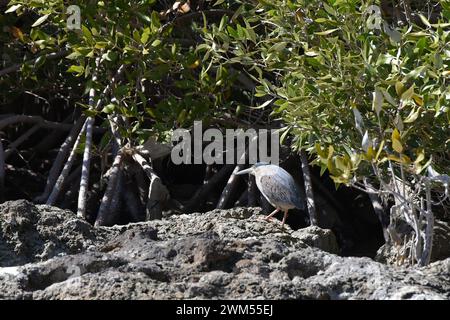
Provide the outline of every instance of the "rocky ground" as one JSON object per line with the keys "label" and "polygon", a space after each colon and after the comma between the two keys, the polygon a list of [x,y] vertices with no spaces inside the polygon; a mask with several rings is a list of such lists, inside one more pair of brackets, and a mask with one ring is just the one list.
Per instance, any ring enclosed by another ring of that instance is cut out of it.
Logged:
{"label": "rocky ground", "polygon": [[5,299],[207,299],[211,298],[246,299],[450,299],[450,259],[438,261],[424,268],[403,268],[388,266],[366,258],[341,257],[337,255],[338,247],[332,231],[311,227],[295,231],[289,229],[281,230],[278,223],[268,223],[262,220],[259,209],[246,209],[216,210],[204,214],[172,215],[162,220],[105,228],[94,228],[71,212],[43,205],[37,205],[24,201],[11,201],[0,205],[0,298]]}

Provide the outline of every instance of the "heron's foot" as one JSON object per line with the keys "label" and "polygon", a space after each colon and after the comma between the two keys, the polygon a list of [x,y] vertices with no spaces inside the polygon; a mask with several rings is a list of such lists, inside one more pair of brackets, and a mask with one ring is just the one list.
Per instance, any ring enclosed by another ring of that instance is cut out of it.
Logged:
{"label": "heron's foot", "polygon": [[266,221],[271,222],[273,219],[273,217],[269,216],[265,216],[263,219]]}
{"label": "heron's foot", "polygon": [[271,221],[273,216],[280,210],[278,208],[276,209],[271,213],[267,216],[265,218],[266,221]]}

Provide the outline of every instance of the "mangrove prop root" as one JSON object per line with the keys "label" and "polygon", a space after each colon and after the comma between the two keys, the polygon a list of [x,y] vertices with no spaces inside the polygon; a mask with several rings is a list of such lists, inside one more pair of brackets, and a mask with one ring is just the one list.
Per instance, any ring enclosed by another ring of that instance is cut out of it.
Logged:
{"label": "mangrove prop root", "polygon": [[148,197],[146,207],[146,220],[162,219],[162,213],[161,202],[165,201],[169,198],[169,193],[166,187],[162,183],[160,178],[155,173],[150,165],[144,157],[137,153],[133,153],[132,157],[142,168],[147,175],[150,180],[149,186]]}
{"label": "mangrove prop root", "polygon": [[117,180],[119,171],[121,170],[121,165],[123,157],[122,151],[120,149],[115,158],[111,168],[109,171],[109,178],[105,193],[102,198],[95,223],[95,226],[103,226],[108,221],[108,217],[107,217],[109,210],[112,198],[117,195],[114,194],[116,187]]}
{"label": "mangrove prop root", "polygon": [[77,138],[70,154],[67,161],[66,162],[62,171],[55,183],[53,189],[48,198],[46,202],[47,205],[52,205],[55,203],[60,192],[65,180],[67,177],[70,171],[76,156],[76,151],[81,141],[81,138],[85,129],[84,125],[77,137]]}
{"label": "mangrove prop root", "polygon": [[86,116],[82,115],[73,126],[69,134],[61,146],[50,170],[48,176],[46,184],[44,191],[42,195],[34,199],[34,201],[39,203],[47,201],[49,195],[59,176],[61,169],[63,166],[69,152],[74,143],[85,124]]}
{"label": "mangrove prop root", "polygon": [[224,165],[207,183],[202,185],[196,192],[192,199],[186,204],[185,208],[186,212],[191,213],[197,210],[202,206],[205,201],[207,196],[211,191],[215,187],[225,181],[230,175],[233,171],[235,167],[234,165]]}
{"label": "mangrove prop root", "polygon": [[306,197],[307,207],[310,219],[310,224],[316,227],[317,223],[316,210],[315,205],[314,196],[311,179],[311,175],[309,167],[308,158],[306,152],[303,150],[300,151],[300,156],[302,167]]}

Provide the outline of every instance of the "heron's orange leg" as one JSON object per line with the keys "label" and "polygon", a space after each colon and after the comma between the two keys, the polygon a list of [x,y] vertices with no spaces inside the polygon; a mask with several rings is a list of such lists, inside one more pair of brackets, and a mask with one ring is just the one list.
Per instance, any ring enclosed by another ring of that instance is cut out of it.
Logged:
{"label": "heron's orange leg", "polygon": [[285,210],[284,212],[283,221],[282,219],[282,224],[281,228],[283,228],[288,215],[288,210]]}
{"label": "heron's orange leg", "polygon": [[280,209],[275,209],[272,213],[265,217],[265,220],[269,221]]}

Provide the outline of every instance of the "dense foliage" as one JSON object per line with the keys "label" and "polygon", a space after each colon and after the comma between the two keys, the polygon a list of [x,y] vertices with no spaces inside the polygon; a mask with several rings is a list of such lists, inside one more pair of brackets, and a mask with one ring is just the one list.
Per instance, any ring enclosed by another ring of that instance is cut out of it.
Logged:
{"label": "dense foliage", "polygon": [[[343,0],[206,1],[168,2],[151,0],[77,1],[81,14],[80,30],[70,28],[71,14],[67,12],[67,3],[61,0],[11,0],[5,14],[0,16],[0,24],[7,27],[0,34],[3,45],[4,68],[19,62],[20,72],[0,72],[0,98],[4,104],[26,89],[47,97],[58,94],[82,107],[86,115],[107,121],[111,116],[125,119],[119,126],[120,135],[132,146],[140,145],[151,135],[167,141],[173,128],[190,126],[195,119],[235,126],[256,124],[251,121],[242,122],[252,111],[269,110],[273,119],[280,119],[284,125],[282,140],[289,136],[293,150],[307,150],[314,158],[313,163],[328,171],[337,185],[343,183],[360,188],[376,188],[399,208],[412,214],[411,223],[418,235],[423,227],[430,227],[431,207],[425,208],[422,199],[432,203],[429,188],[448,196],[450,157],[450,1],[405,2],[405,18],[397,18],[385,8],[387,1]],[[108,101],[95,105],[108,85],[111,90]],[[448,199],[433,196],[435,206],[448,207]],[[121,67],[126,70],[121,81],[111,81]],[[95,88],[95,101],[88,101],[87,93]],[[381,16],[372,8],[374,4],[382,6]],[[418,260],[422,251],[421,244],[417,244]],[[425,248],[431,241],[424,236]]]}
{"label": "dense foliage", "polygon": [[280,1],[268,3],[262,2],[247,15],[255,25],[251,29],[248,23],[225,27],[223,23],[204,34],[209,54],[214,53],[216,62],[230,65],[241,64],[250,75],[261,84],[256,91],[256,96],[268,96],[273,104],[274,114],[282,117],[295,138],[294,148],[307,148],[318,155],[318,163],[331,172],[336,182],[348,182],[359,168],[364,169],[363,161],[380,165],[388,159],[408,165],[412,172],[419,173],[423,171],[425,163],[432,158],[435,165],[443,170],[448,170],[450,108],[449,70],[450,60],[449,23],[444,23],[450,13],[448,3],[444,3],[443,16],[438,24],[430,24],[425,16],[421,16],[424,26],[409,25],[402,28],[392,29],[386,22],[383,30],[371,29],[367,22],[370,17],[366,10],[369,4],[358,1],[332,1],[328,2],[306,1],[291,2]]}

